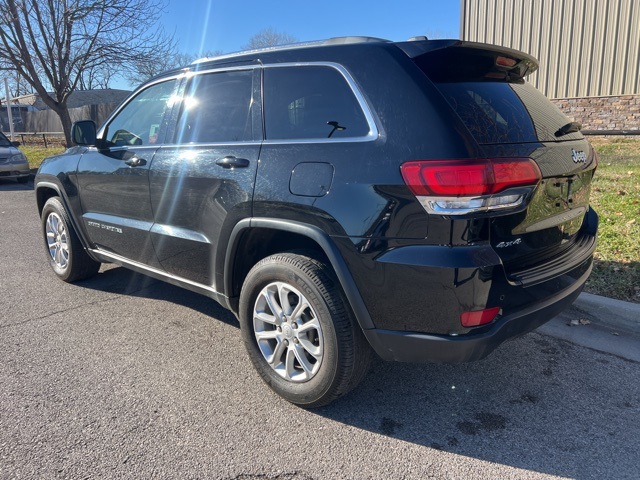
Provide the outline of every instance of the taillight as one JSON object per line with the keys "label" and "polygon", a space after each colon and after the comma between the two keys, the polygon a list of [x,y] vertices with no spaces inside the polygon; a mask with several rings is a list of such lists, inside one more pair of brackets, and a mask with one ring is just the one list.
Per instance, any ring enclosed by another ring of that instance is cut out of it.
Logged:
{"label": "taillight", "polygon": [[527,195],[541,180],[541,173],[536,163],[528,158],[499,158],[493,159],[437,160],[408,161],[401,166],[401,172],[405,182],[412,192],[421,202],[428,212],[450,215],[463,214],[479,211],[488,211],[516,207],[522,204]]}

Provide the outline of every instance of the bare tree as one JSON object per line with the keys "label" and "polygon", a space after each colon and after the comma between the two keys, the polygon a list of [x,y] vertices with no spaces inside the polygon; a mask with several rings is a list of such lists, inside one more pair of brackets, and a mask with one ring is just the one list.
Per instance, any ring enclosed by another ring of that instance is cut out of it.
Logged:
{"label": "bare tree", "polygon": [[78,87],[79,90],[105,89],[109,88],[110,83],[116,75],[116,68],[108,63],[97,65],[87,69],[83,72],[78,74],[79,78]]}
{"label": "bare tree", "polygon": [[[17,97],[31,93],[33,90],[26,80],[20,77],[20,76],[11,66],[4,67],[0,65],[0,80],[4,78],[8,78],[9,94],[11,98]],[[0,96],[4,96],[4,82],[0,81]]]}
{"label": "bare tree", "polygon": [[175,68],[187,66],[195,60],[204,57],[213,57],[221,55],[222,51],[207,51],[198,55],[180,52],[169,54],[160,52],[158,55],[141,58],[135,63],[135,71],[126,77],[132,84],[136,85],[165,71]]}
{"label": "bare tree", "polygon": [[108,64],[122,72],[133,71],[135,61],[162,52],[170,54],[175,50],[173,39],[165,34],[156,24],[164,6],[164,0],[0,0],[0,62],[11,65],[20,76],[28,82],[48,107],[57,113],[61,121],[67,144],[70,144],[71,122],[67,104],[69,96],[80,84],[83,75],[93,68]]}
{"label": "bare tree", "polygon": [[282,33],[270,27],[268,27],[258,32],[251,37],[246,45],[243,46],[243,49],[250,50],[288,44],[298,42],[297,38],[286,33]]}

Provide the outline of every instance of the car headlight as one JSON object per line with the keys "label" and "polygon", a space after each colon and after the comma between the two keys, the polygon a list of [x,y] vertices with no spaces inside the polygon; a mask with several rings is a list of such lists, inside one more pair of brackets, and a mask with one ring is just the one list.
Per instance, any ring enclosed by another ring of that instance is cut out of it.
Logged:
{"label": "car headlight", "polygon": [[27,161],[26,156],[22,153],[20,153],[9,157],[9,162],[12,163],[26,163]]}

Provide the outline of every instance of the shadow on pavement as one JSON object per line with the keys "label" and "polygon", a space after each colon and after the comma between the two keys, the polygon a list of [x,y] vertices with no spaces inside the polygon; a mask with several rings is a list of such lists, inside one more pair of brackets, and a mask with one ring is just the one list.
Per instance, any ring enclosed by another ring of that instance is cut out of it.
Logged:
{"label": "shadow on pavement", "polygon": [[157,300],[165,300],[185,307],[214,318],[234,327],[239,328],[238,322],[234,315],[215,301],[207,297],[173,285],[134,272],[123,267],[104,265],[98,275],[87,280],[75,283],[75,285],[104,292],[145,298]]}
{"label": "shadow on pavement", "polygon": [[638,364],[581,348],[560,340],[534,333],[505,344],[484,361],[461,365],[417,365],[377,362],[359,389],[336,403],[315,411],[319,415],[363,429],[419,445],[527,470],[575,478],[624,478],[637,469],[637,450],[640,445],[637,416],[640,411],[640,390],[637,385],[629,385],[628,379],[637,376]]}
{"label": "shadow on pavement", "polygon": [[[534,333],[505,344],[484,361],[461,365],[423,365],[376,362],[361,386],[344,398],[311,413],[352,427],[424,447],[540,473],[577,478],[627,478],[630,472],[636,471],[640,438],[637,419],[640,412],[640,387],[632,379],[637,377],[638,364],[582,348],[554,338]],[[106,292],[169,301],[238,327],[237,321],[231,313],[207,297],[134,273],[120,267],[108,267],[97,276],[77,285]],[[272,394],[268,402],[278,401]]]}
{"label": "shadow on pavement", "polygon": [[4,179],[0,176],[0,192],[5,191],[24,191],[33,190],[34,188],[33,180],[31,179],[26,183],[19,183],[13,179]]}

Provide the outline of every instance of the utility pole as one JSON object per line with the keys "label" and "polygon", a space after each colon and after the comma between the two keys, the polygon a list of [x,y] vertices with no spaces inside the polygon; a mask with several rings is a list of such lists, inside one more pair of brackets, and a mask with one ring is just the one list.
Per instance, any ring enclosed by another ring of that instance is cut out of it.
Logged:
{"label": "utility pole", "polygon": [[10,137],[11,141],[14,141],[14,129],[12,111],[9,92],[8,79],[5,77],[4,81],[5,85],[5,89],[8,119],[10,132]]}

